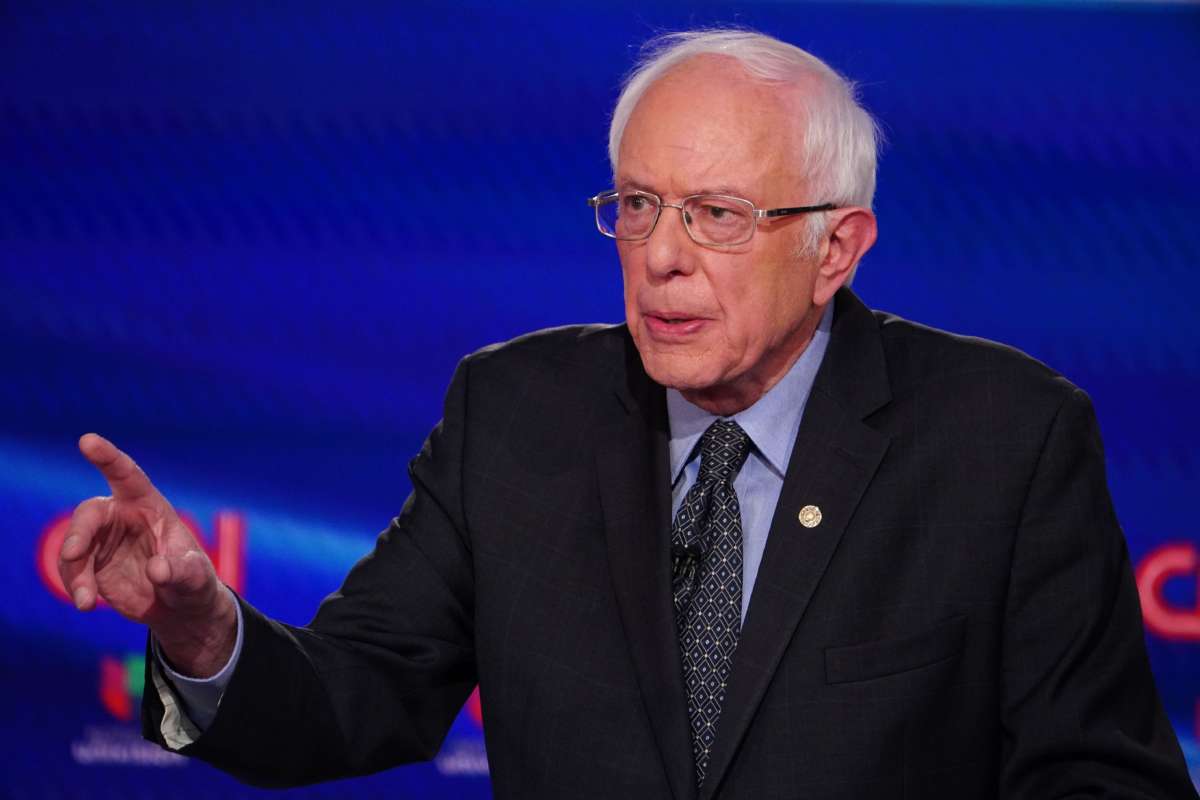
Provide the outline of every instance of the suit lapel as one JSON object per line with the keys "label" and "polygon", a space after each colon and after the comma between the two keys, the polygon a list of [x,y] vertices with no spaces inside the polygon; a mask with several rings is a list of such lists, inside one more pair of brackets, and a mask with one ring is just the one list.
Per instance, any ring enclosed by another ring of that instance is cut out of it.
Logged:
{"label": "suit lapel", "polygon": [[621,404],[618,419],[600,431],[597,448],[597,470],[612,579],[624,629],[645,705],[675,800],[693,800],[696,793],[689,727],[671,593],[669,540],[670,504],[668,449],[669,436],[664,391],[646,377],[632,343],[627,341],[625,377],[619,383],[615,400]]}
{"label": "suit lapel", "polygon": [[[865,490],[889,445],[888,438],[862,423],[863,418],[890,400],[884,355],[874,317],[848,289],[838,293],[832,337],[808,401],[789,464],[734,660],[701,800],[713,797],[724,777],[806,609]],[[822,520],[814,527],[804,527],[797,518],[802,508],[811,505],[819,507]]]}

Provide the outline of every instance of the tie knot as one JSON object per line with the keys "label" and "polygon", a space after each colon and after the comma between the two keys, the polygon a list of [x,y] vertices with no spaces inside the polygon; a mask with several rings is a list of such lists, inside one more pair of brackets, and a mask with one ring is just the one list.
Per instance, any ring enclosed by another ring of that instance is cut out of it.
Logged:
{"label": "tie knot", "polygon": [[710,425],[700,440],[701,460],[699,475],[699,481],[715,480],[730,481],[735,477],[745,461],[749,452],[750,439],[743,429],[733,420],[718,419]]}

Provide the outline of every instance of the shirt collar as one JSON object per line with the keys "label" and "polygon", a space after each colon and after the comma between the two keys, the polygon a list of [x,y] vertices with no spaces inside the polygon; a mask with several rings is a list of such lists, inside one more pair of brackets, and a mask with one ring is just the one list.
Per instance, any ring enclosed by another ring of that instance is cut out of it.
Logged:
{"label": "shirt collar", "polygon": [[[831,301],[825,310],[811,341],[785,376],[753,405],[730,417],[742,427],[767,466],[781,478],[786,471],[804,408],[828,344],[835,304]],[[712,422],[720,418],[688,402],[677,389],[667,389],[667,405],[671,436],[669,446],[672,485],[676,484],[686,465],[694,456],[700,438]]]}

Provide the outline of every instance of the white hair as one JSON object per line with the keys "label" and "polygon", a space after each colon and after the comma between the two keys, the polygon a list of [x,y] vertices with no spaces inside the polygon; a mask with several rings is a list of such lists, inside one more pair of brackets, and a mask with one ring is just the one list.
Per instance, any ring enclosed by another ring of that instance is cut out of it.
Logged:
{"label": "white hair", "polygon": [[[803,49],[761,33],[740,29],[708,29],[665,34],[652,39],[644,46],[641,61],[626,79],[612,116],[609,137],[609,157],[615,175],[622,136],[632,113],[649,87],[680,63],[702,55],[718,55],[735,59],[750,75],[770,83],[805,85],[805,103],[800,157],[802,169],[809,186],[809,195],[795,202],[870,207],[874,196],[879,129],[870,114],[860,105],[855,84]],[[812,214],[809,230],[810,247],[824,231],[825,214]]]}

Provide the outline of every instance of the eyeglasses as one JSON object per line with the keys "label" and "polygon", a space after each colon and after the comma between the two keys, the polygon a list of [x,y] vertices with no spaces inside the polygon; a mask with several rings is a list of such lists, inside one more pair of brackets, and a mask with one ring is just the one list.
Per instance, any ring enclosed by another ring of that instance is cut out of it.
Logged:
{"label": "eyeglasses", "polygon": [[587,202],[595,211],[597,229],[605,236],[622,241],[635,241],[650,238],[664,207],[680,210],[683,223],[690,238],[699,245],[724,247],[742,244],[754,237],[758,220],[837,209],[834,204],[758,210],[751,201],[727,195],[711,194],[694,195],[684,198],[677,204],[664,203],[658,195],[640,190],[612,190],[592,196]]}

